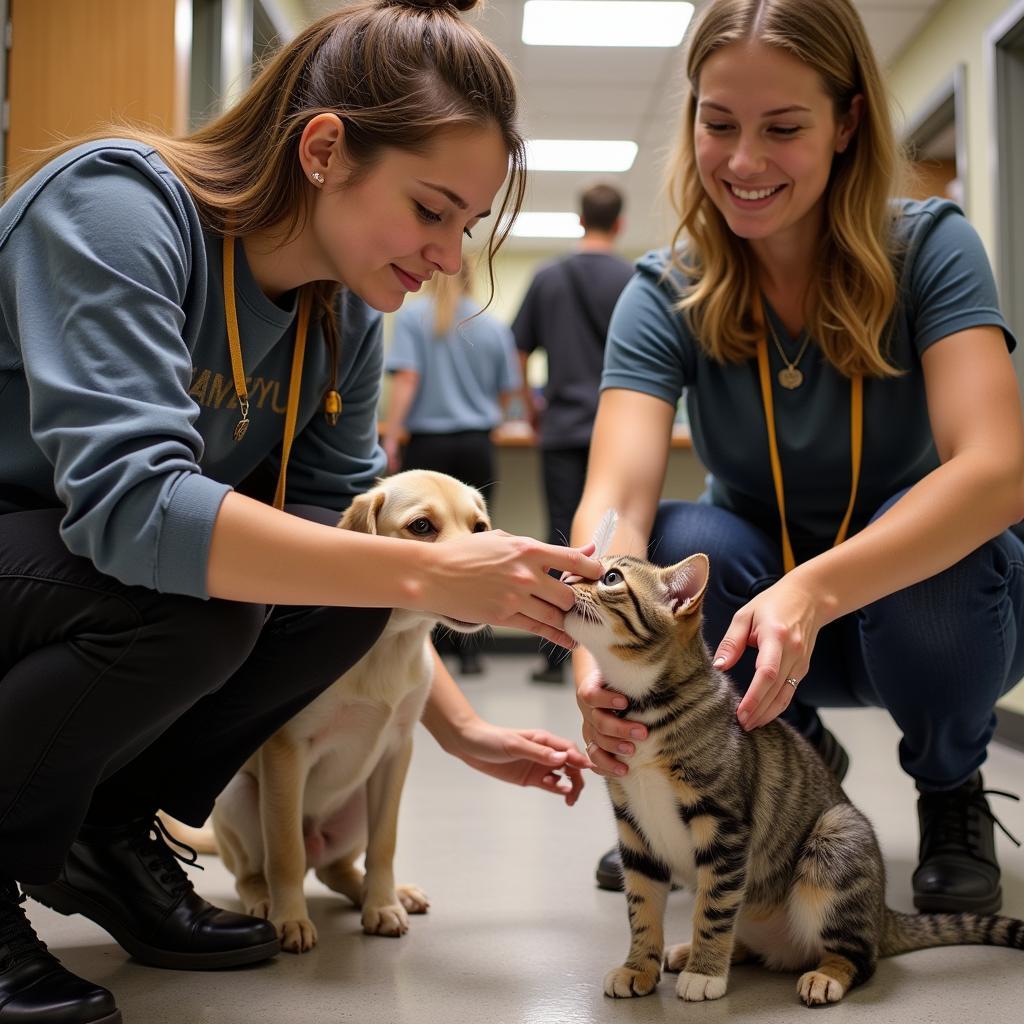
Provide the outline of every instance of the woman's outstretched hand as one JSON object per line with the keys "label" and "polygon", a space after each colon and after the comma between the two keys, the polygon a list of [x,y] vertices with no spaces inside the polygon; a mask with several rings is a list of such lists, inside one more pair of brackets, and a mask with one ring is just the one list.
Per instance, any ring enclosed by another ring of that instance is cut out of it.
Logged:
{"label": "woman's outstretched hand", "polygon": [[516,785],[538,788],[563,797],[569,807],[575,803],[584,785],[581,770],[592,767],[591,762],[571,741],[539,729],[514,729],[501,727],[478,719],[462,730],[451,752],[472,767],[485,774]]}
{"label": "woman's outstretched hand", "polygon": [[739,705],[737,715],[741,725],[748,731],[771,722],[788,707],[800,682],[807,673],[818,632],[828,620],[823,613],[823,601],[804,586],[793,572],[755,597],[736,613],[725,636],[716,650],[713,661],[715,667],[727,671],[734,666],[748,646],[757,648],[756,668],[751,684]]}
{"label": "woman's outstretched hand", "polygon": [[603,571],[600,563],[591,557],[593,544],[578,548],[560,547],[495,529],[431,547],[431,570],[417,606],[470,622],[481,622],[526,630],[569,649],[575,644],[562,629],[565,612],[572,608],[575,599],[571,588],[547,573],[552,569],[591,579],[597,579]]}
{"label": "woman's outstretched hand", "polygon": [[606,777],[620,777],[628,773],[628,766],[619,758],[628,757],[635,753],[636,743],[646,738],[648,732],[643,724],[618,717],[614,712],[624,710],[629,703],[623,695],[605,686],[599,671],[595,668],[583,676],[577,687],[577,702],[584,721],[582,733],[588,755],[597,773]]}

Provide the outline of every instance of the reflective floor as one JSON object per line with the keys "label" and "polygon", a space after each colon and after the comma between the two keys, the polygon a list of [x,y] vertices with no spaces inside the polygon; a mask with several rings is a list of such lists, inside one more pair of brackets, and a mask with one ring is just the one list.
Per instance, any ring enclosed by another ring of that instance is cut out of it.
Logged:
{"label": "reflective floor", "polygon": [[[833,1023],[1020,1021],[1024,991],[1024,951],[971,947],[924,951],[881,962],[875,978],[834,1007],[812,1012],[796,1000],[796,977],[745,965],[732,970],[728,995],[714,1003],[684,1004],[674,996],[672,975],[664,978],[653,996],[616,1002],[601,995],[604,971],[622,961],[629,933],[622,898],[594,887],[594,863],[613,840],[612,816],[602,783],[594,777],[573,809],[540,791],[515,788],[480,775],[444,753],[421,729],[402,808],[398,855],[399,880],[418,884],[431,895],[431,909],[400,939],[363,936],[356,911],[311,878],[306,887],[321,943],[302,957],[285,954],[254,968],[211,973],[162,971],[137,965],[103,932],[83,918],[64,918],[30,902],[30,914],[40,934],[72,970],[114,990],[127,1024],[333,1024],[337,1022],[423,1024],[632,1024],[636,1022],[791,1022],[821,1011]],[[912,911],[909,885],[918,847],[914,789],[896,765],[897,732],[885,715],[868,709],[826,713],[827,722],[852,754],[846,790],[877,826],[888,867],[890,906]],[[535,658],[491,655],[484,675],[465,680],[464,690],[483,716],[506,725],[544,727],[578,737],[578,715],[570,688],[527,682]],[[1004,912],[1024,918],[1024,854],[997,833],[1004,880]],[[984,773],[987,787],[1024,792],[1024,754],[994,744]],[[195,885],[206,898],[235,908],[232,880],[217,858],[205,857]],[[679,891],[669,899],[667,930],[671,942],[688,938],[692,899]],[[994,797],[993,808],[1012,833],[1024,839],[1024,806]]]}

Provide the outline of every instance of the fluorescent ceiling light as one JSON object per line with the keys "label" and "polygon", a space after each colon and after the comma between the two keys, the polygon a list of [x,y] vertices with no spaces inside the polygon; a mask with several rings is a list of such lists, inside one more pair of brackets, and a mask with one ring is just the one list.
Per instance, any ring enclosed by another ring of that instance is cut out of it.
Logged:
{"label": "fluorescent ceiling light", "polygon": [[512,229],[512,235],[519,237],[536,238],[582,238],[583,230],[578,213],[570,212],[521,212],[516,219]]}
{"label": "fluorescent ceiling light", "polygon": [[625,140],[560,140],[536,139],[527,141],[527,168],[532,171],[586,171],[619,172],[627,171],[633,164],[638,148],[636,142]]}
{"label": "fluorescent ceiling light", "polygon": [[676,47],[681,41],[694,11],[693,3],[664,0],[528,0],[524,7],[522,42],[535,45],[633,47]]}

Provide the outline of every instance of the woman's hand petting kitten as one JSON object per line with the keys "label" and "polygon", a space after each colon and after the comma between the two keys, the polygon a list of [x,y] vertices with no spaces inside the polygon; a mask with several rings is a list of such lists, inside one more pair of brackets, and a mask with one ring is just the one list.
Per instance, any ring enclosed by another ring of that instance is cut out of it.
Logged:
{"label": "woman's hand petting kitten", "polygon": [[584,674],[577,687],[576,695],[579,708],[584,721],[582,732],[587,752],[598,774],[608,777],[620,777],[628,774],[628,767],[620,758],[630,756],[636,752],[635,742],[647,738],[647,729],[643,724],[618,717],[615,711],[624,711],[629,704],[625,696],[605,686],[599,670],[595,667]]}
{"label": "woman's hand petting kitten", "polygon": [[834,603],[817,595],[814,589],[803,584],[797,569],[759,594],[736,613],[725,636],[719,644],[714,656],[714,667],[726,672],[734,666],[749,645],[758,651],[753,679],[738,708],[739,723],[748,731],[764,725],[773,720],[787,708],[796,691],[786,680],[793,678],[799,684],[807,673],[816,639],[821,628],[835,617]]}

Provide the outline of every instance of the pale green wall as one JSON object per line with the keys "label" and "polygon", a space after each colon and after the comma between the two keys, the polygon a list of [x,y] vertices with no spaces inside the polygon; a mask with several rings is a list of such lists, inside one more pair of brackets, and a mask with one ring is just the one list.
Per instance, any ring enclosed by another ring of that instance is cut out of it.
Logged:
{"label": "pale green wall", "polygon": [[979,233],[991,258],[995,257],[995,205],[989,163],[992,134],[991,108],[987,75],[987,32],[1015,4],[1016,0],[948,0],[936,12],[910,46],[901,53],[889,70],[889,79],[894,97],[910,121],[945,83],[960,63],[966,68],[966,133],[968,160],[966,202],[969,218]]}
{"label": "pale green wall", "polygon": [[[996,240],[994,183],[989,169],[992,134],[992,115],[987,74],[987,37],[989,29],[1017,4],[1017,0],[947,0],[908,48],[904,50],[890,69],[890,84],[896,99],[909,121],[937,93],[959,64],[964,64],[966,73],[966,136],[968,156],[966,204],[969,218],[981,237],[991,258],[995,260]],[[1001,706],[1024,714],[1024,686],[1024,682],[1000,702]]]}

